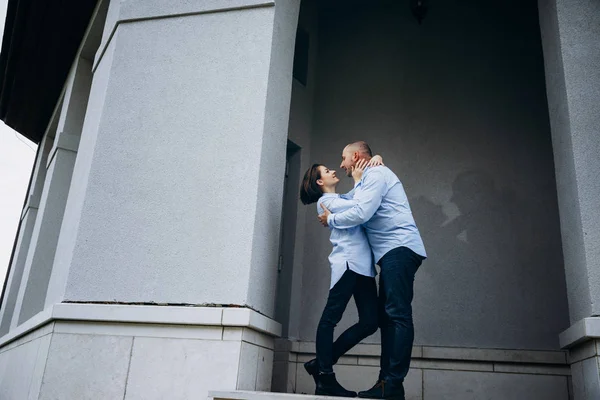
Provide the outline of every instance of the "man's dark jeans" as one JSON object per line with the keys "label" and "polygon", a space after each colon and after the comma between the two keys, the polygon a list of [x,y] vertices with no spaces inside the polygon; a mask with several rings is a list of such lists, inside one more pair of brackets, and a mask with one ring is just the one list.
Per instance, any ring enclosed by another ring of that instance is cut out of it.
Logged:
{"label": "man's dark jeans", "polygon": [[[377,316],[377,292],[376,283],[374,278],[361,275],[347,269],[342,277],[329,292],[328,299],[317,329],[316,346],[319,373],[333,373],[333,366],[340,357],[363,339],[375,333],[378,327]],[[353,295],[359,313],[359,321],[340,335],[337,340],[333,343],[334,328],[341,319],[348,302]]]}
{"label": "man's dark jeans", "polygon": [[381,369],[379,378],[391,383],[401,385],[409,370],[414,334],[412,311],[413,287],[415,275],[424,258],[406,247],[398,247],[385,254],[378,263],[381,269],[379,284],[379,300],[378,304],[379,322],[381,333]]}

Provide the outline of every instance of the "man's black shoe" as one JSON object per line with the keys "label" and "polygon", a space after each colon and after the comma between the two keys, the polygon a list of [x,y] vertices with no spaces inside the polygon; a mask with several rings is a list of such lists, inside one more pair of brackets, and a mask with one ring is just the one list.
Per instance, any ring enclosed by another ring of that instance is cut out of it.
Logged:
{"label": "man's black shoe", "polygon": [[312,376],[316,385],[318,382],[318,364],[316,358],[304,363],[304,367],[308,374]]}
{"label": "man's black shoe", "polygon": [[370,389],[366,391],[361,391],[358,393],[358,397],[363,398],[377,399],[398,400],[405,400],[405,394],[404,389],[402,384],[396,385],[398,384],[388,383],[384,380],[378,380],[374,386]]}
{"label": "man's black shoe", "polygon": [[378,379],[374,386],[367,390],[358,392],[358,397],[361,398],[380,398],[382,397],[378,397],[379,393],[383,390],[381,388],[382,384],[382,380]]}
{"label": "man's black shoe", "polygon": [[317,378],[317,384],[315,392],[315,395],[331,396],[342,397],[356,397],[356,392],[351,391],[347,390],[340,385],[337,381],[334,373],[329,374],[319,374]]}

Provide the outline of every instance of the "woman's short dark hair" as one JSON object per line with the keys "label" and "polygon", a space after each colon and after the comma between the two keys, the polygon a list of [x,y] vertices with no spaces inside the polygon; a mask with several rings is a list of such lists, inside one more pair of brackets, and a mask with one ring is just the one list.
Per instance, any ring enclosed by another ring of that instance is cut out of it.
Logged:
{"label": "woman's short dark hair", "polygon": [[321,172],[319,167],[323,166],[320,164],[313,164],[306,172],[304,176],[300,190],[300,198],[303,204],[306,205],[317,202],[323,193],[321,187],[317,184],[317,180],[321,179]]}

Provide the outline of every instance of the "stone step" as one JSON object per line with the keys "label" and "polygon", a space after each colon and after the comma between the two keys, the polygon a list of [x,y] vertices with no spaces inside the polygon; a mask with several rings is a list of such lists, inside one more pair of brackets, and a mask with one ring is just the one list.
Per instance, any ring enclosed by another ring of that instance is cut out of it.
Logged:
{"label": "stone step", "polygon": [[234,390],[232,391],[209,391],[208,399],[213,400],[340,400],[340,397],[323,396],[300,394],[265,392]]}

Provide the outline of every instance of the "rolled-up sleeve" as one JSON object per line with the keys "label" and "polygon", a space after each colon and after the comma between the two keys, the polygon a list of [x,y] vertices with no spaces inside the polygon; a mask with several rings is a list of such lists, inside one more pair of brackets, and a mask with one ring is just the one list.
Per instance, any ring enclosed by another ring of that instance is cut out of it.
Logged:
{"label": "rolled-up sleeve", "polygon": [[327,220],[329,226],[340,229],[348,229],[352,227],[360,225],[368,221],[375,213],[381,204],[382,198],[386,188],[385,179],[382,173],[374,168],[355,189],[353,198],[356,202],[356,205],[349,209],[340,213],[334,213],[329,215]]}

